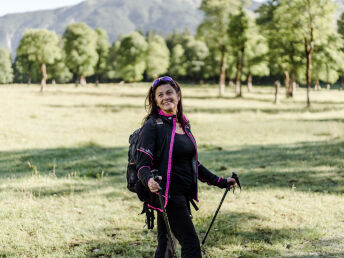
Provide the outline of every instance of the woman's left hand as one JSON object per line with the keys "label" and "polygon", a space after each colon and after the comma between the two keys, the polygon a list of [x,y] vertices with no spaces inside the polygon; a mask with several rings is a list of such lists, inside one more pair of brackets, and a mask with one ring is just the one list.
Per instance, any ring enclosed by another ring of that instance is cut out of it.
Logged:
{"label": "woman's left hand", "polygon": [[227,183],[230,184],[230,188],[236,187],[237,184],[234,178],[230,177],[227,178]]}

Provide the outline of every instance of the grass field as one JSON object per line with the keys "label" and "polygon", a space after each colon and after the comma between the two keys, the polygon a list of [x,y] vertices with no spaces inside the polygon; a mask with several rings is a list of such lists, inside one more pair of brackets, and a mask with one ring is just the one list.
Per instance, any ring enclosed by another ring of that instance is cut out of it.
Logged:
{"label": "grass field", "polygon": [[[0,256],[51,257],[152,257],[156,246],[156,227],[152,232],[144,227],[144,215],[139,216],[141,204],[135,196],[126,189],[125,176],[127,157],[128,137],[133,130],[139,127],[145,112],[143,107],[145,94],[149,84],[88,86],[76,88],[72,85],[49,86],[44,94],[39,94],[39,85],[0,85]],[[236,99],[232,89],[227,88],[226,97],[217,98],[218,88],[214,85],[186,85],[183,89],[185,111],[191,122],[193,132],[198,142],[201,162],[218,175],[225,176],[236,170],[244,187],[241,193],[229,194],[208,237],[205,249],[208,257],[344,257],[344,93],[337,90],[311,92],[312,106],[308,110],[305,106],[306,92],[299,88],[294,99],[285,99],[282,90],[280,105],[273,105],[273,87],[256,87],[252,93],[244,92],[244,98]],[[197,232],[202,239],[224,191],[201,183],[199,211],[193,213]]]}

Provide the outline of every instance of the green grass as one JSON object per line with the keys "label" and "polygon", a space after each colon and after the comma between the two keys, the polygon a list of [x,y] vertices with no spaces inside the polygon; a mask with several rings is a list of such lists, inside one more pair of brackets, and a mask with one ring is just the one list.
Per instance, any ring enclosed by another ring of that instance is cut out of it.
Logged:
{"label": "green grass", "polygon": [[[134,85],[102,85],[98,88],[91,86],[76,88],[72,85],[49,86],[46,93],[40,94],[38,85],[10,85],[0,87],[0,241],[0,256],[53,257],[152,257],[156,246],[156,227],[152,232],[143,227],[145,218],[137,214],[141,212],[141,204],[135,196],[125,188],[125,174],[127,158],[128,135],[139,126],[145,113],[143,106],[145,93],[150,85],[141,83]],[[256,87],[252,93],[244,92],[244,99],[235,98],[233,90],[228,88],[225,97],[217,98],[218,88],[214,85],[184,85],[183,90],[184,109],[192,124],[192,130],[198,142],[201,162],[218,175],[227,176],[237,170],[244,188],[227,196],[205,246],[207,257],[344,257],[344,93],[337,90],[311,92],[312,107],[307,110],[305,103],[306,95],[304,89],[298,89],[294,99],[285,99],[281,92],[281,104],[273,105],[273,87]],[[224,191],[201,183],[200,188],[200,212],[193,211],[194,221],[198,234],[202,239]]]}

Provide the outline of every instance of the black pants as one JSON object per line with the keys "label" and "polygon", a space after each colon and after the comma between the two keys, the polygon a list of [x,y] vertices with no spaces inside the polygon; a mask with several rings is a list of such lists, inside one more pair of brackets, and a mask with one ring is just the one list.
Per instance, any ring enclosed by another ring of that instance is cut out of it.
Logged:
{"label": "black pants", "polygon": [[[190,213],[186,198],[183,196],[173,196],[169,201],[166,209],[168,216],[169,221],[172,232],[180,244],[181,246],[181,253],[182,257],[195,258],[201,257],[200,243],[193,224],[190,215]],[[171,252],[169,252],[167,230],[164,221],[162,212],[158,212],[157,223],[158,234],[157,238],[158,240],[158,246],[156,250],[155,257],[157,258],[172,257]]]}

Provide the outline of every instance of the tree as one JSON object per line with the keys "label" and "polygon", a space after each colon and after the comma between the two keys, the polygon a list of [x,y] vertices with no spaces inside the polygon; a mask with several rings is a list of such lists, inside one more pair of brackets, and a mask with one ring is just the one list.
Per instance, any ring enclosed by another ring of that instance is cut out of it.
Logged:
{"label": "tree", "polygon": [[52,84],[55,84],[56,82],[61,83],[65,83],[70,81],[73,79],[73,75],[70,71],[66,65],[66,59],[65,54],[62,54],[61,58],[57,59],[55,59],[55,61],[53,64],[47,65],[47,70],[49,71],[48,75],[48,79],[50,79],[52,80]]}
{"label": "tree", "polygon": [[334,83],[338,80],[339,72],[343,72],[344,62],[344,53],[340,50],[343,46],[343,40],[338,33],[334,32],[328,36],[327,40],[323,42],[317,46],[317,50],[314,54],[313,59],[312,79],[315,80],[315,88],[320,90],[320,84],[319,80],[326,82],[328,90],[330,88],[330,84]]}
{"label": "tree", "polygon": [[219,93],[220,97],[224,95],[224,91],[226,74],[226,57],[228,50],[227,48],[228,44],[228,35],[227,31],[228,25],[228,19],[229,15],[236,7],[238,3],[234,0],[203,0],[201,4],[200,9],[205,13],[205,17],[202,23],[199,25],[197,34],[200,39],[204,40],[207,44],[209,49],[211,48],[216,51],[215,54],[220,56],[220,64]]}
{"label": "tree", "polygon": [[246,46],[245,55],[244,57],[245,61],[244,72],[246,75],[248,83],[248,91],[252,91],[252,76],[265,76],[269,75],[268,56],[269,49],[266,40],[263,36],[259,34],[258,28],[254,25],[249,28],[249,34],[248,32],[249,37]]}
{"label": "tree", "polygon": [[18,55],[18,52],[17,54],[13,65],[14,71],[14,77],[16,82],[26,82],[30,85],[32,81],[38,81],[40,77],[40,68],[38,64],[33,62],[29,60],[27,55]]}
{"label": "tree", "polygon": [[148,45],[144,37],[138,32],[133,32],[121,37],[118,41],[113,44],[111,51],[109,63],[111,64],[111,69],[108,73],[109,78],[120,78],[126,81],[133,82],[142,80],[144,72],[146,68],[146,57],[147,53]]}
{"label": "tree", "polygon": [[120,78],[120,75],[117,69],[118,65],[118,57],[120,54],[119,52],[120,42],[119,40],[114,42],[113,43],[109,49],[108,57],[107,60],[106,77],[110,79]]}
{"label": "tree", "polygon": [[204,69],[206,59],[209,53],[209,51],[207,46],[204,41],[198,40],[197,40],[193,37],[191,37],[189,41],[187,43],[184,49],[185,49],[185,56],[187,63],[187,75],[194,79],[198,79],[199,80],[203,79]]}
{"label": "tree", "polygon": [[207,61],[209,54],[209,50],[205,42],[197,39],[186,30],[184,32],[180,33],[174,30],[173,34],[167,37],[167,43],[170,49],[171,53],[171,63],[169,71],[171,75],[178,77],[186,77],[189,79],[195,80],[196,79],[201,80],[209,77],[209,73],[206,70]]}
{"label": "tree", "polygon": [[304,48],[304,58],[306,61],[305,73],[307,88],[307,106],[310,107],[310,102],[311,72],[312,56],[317,46],[322,44],[322,42],[326,40],[329,34],[333,32],[334,28],[333,27],[334,15],[336,10],[335,5],[332,0],[283,0],[282,3],[277,9],[281,15],[280,20],[283,24],[287,24],[293,29],[288,32],[294,34],[290,35],[296,42],[301,43],[302,41]]}
{"label": "tree", "polygon": [[169,72],[173,78],[178,78],[186,76],[187,72],[187,64],[185,56],[185,51],[182,45],[181,44],[177,44],[172,48],[171,55],[170,63]]}
{"label": "tree", "polygon": [[[344,39],[344,12],[343,12],[337,22],[337,30],[340,35],[343,41]],[[341,75],[340,90],[344,89],[343,88],[344,80],[344,67],[342,66],[340,70],[341,71]],[[344,50],[344,43],[341,47],[341,51],[343,54]]]}
{"label": "tree", "polygon": [[97,36],[96,49],[98,56],[97,62],[95,66],[96,84],[96,86],[98,86],[101,75],[105,72],[106,68],[107,61],[109,49],[109,45],[107,33],[104,29],[97,28],[99,29],[96,29]]}
{"label": "tree", "polygon": [[42,77],[41,82],[41,92],[43,92],[46,86],[47,72],[46,66],[53,63],[55,59],[61,58],[61,52],[59,46],[59,38],[55,32],[43,29],[38,30],[26,30],[17,50],[18,55],[27,57],[27,61],[39,64],[41,72]]}
{"label": "tree", "polygon": [[286,97],[293,97],[294,91],[293,85],[295,85],[296,79],[300,73],[303,62],[303,42],[299,40],[295,39],[295,25],[290,22],[289,20],[294,18],[284,9],[288,5],[286,1],[280,0],[270,0],[263,4],[257,11],[259,15],[257,19],[257,23],[259,26],[263,35],[267,40],[269,48],[268,57],[270,69],[271,73],[279,76],[283,74],[285,78]]}
{"label": "tree", "polygon": [[170,64],[170,53],[168,48],[167,47],[165,40],[160,36],[151,32],[149,32],[147,36],[148,46],[148,48],[146,60],[146,71],[147,77],[151,79],[156,78],[160,75],[165,74],[167,71]]}
{"label": "tree", "polygon": [[9,51],[5,49],[1,48],[0,49],[0,83],[4,84],[5,83],[11,83],[13,80],[13,73],[11,61],[11,56]]}
{"label": "tree", "polygon": [[232,54],[236,61],[236,97],[242,97],[241,84],[241,75],[244,63],[245,50],[247,43],[249,34],[247,35],[249,23],[248,18],[244,10],[242,5],[240,5],[238,14],[230,14],[229,19],[228,32],[229,44],[231,47]]}
{"label": "tree", "polygon": [[86,85],[86,76],[90,76],[94,74],[94,69],[96,64],[98,60],[98,55],[96,50],[97,44],[97,35],[94,30],[84,23],[73,23],[75,24],[68,25],[65,31],[63,36],[64,40],[64,48],[66,55],[66,63],[68,67],[76,76],[76,87],[80,83],[82,85]]}

